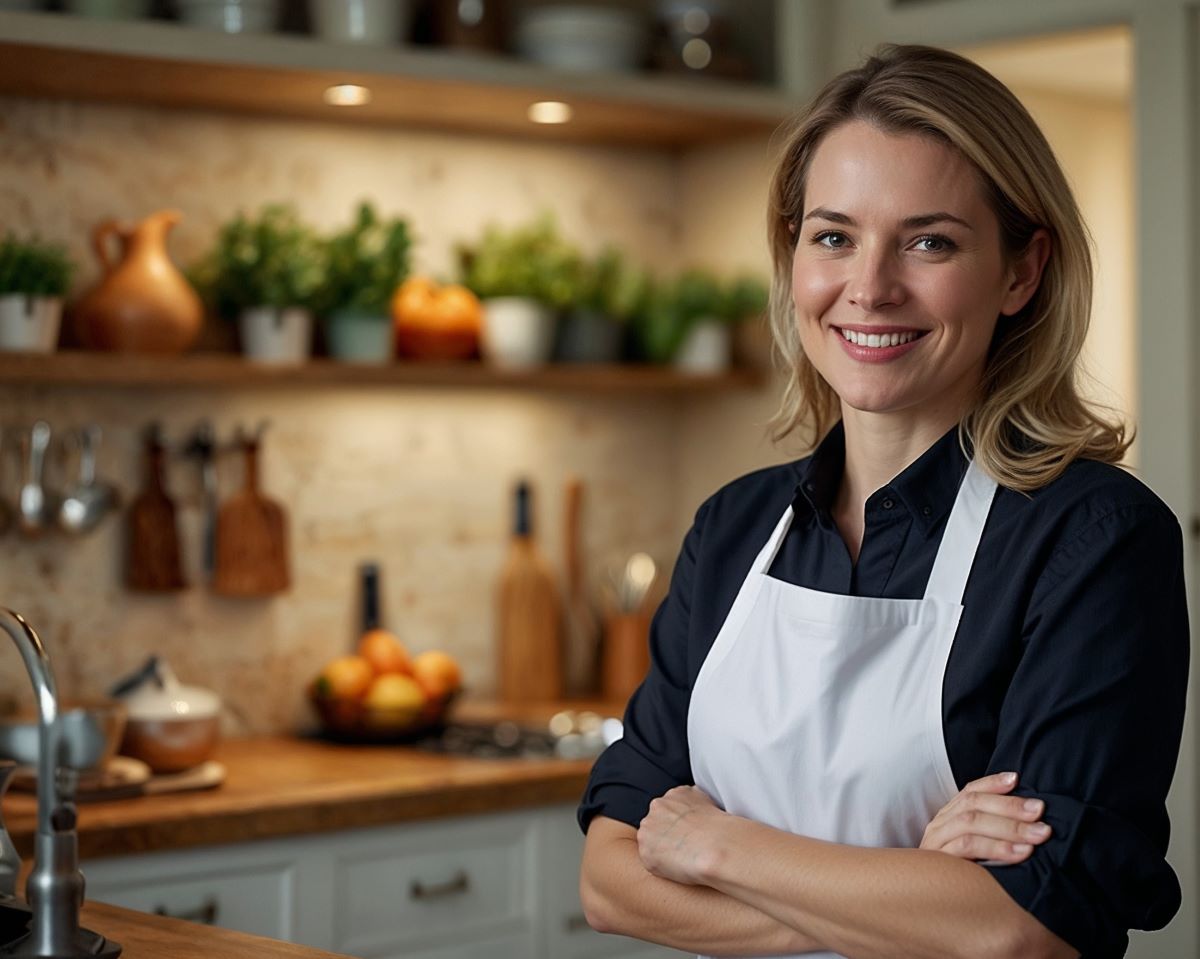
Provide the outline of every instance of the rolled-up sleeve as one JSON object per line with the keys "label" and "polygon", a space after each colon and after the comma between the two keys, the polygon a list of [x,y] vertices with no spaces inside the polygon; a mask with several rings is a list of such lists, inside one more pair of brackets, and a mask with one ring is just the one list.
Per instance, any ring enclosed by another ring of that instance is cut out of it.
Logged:
{"label": "rolled-up sleeve", "polygon": [[585,834],[593,816],[602,815],[636,827],[647,813],[650,801],[676,786],[693,784],[687,742],[687,713],[691,690],[688,675],[688,646],[691,602],[696,562],[708,503],[699,509],[676,562],[667,595],[654,616],[650,627],[650,670],[625,707],[622,738],[612,743],[594,764],[576,817]]}
{"label": "rolled-up sleeve", "polygon": [[1129,929],[1161,929],[1179,909],[1181,897],[1178,879],[1165,858],[1170,830],[1165,803],[1175,768],[1181,738],[1189,661],[1189,639],[1181,532],[1177,521],[1161,503],[1116,508],[1092,521],[1053,553],[1034,589],[1025,623],[1023,651],[1001,709],[998,737],[988,772],[1015,770],[1020,775],[1016,794],[1043,799],[1053,835],[1020,864],[984,866],[1018,904],[1089,959],[1124,956]]}

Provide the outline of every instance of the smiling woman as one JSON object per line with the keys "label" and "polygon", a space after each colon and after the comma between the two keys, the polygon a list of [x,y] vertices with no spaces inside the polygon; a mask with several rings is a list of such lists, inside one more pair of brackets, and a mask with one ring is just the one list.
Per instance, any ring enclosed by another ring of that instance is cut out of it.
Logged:
{"label": "smiling woman", "polygon": [[1164,857],[1169,829],[1164,805],[1179,749],[1189,657],[1181,533],[1174,515],[1148,488],[1117,466],[1129,444],[1124,426],[1079,398],[1074,378],[1088,323],[1092,280],[1087,233],[1059,166],[1037,127],[1008,89],[970,61],[936,48],[887,46],[860,68],[833,79],[797,121],[773,183],[770,234],[775,270],[771,322],[790,374],[774,435],[811,429],[813,455],[734,480],[700,506],[651,631],[651,669],[627,707],[623,736],[598,759],[578,814],[587,837],[580,889],[593,926],[709,955],[1051,957],[1124,955],[1129,928],[1158,929],[1179,909],[1180,887]]}

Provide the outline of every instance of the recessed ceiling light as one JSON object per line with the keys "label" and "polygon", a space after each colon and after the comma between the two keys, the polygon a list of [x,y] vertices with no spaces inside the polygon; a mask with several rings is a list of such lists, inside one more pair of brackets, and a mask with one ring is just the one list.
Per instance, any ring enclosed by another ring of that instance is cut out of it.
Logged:
{"label": "recessed ceiling light", "polygon": [[371,99],[371,92],[367,87],[351,84],[333,85],[326,89],[323,96],[326,103],[337,106],[354,106],[368,104]]}
{"label": "recessed ceiling light", "polygon": [[528,110],[528,117],[532,122],[544,124],[562,124],[570,121],[573,114],[572,108],[566,103],[559,101],[541,101],[531,104]]}

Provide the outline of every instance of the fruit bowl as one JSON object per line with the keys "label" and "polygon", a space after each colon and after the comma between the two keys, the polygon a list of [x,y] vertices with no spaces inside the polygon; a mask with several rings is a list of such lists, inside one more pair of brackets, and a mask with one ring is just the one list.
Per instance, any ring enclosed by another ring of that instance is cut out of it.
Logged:
{"label": "fruit bowl", "polygon": [[320,734],[323,738],[340,743],[410,743],[439,732],[444,728],[449,711],[462,691],[457,689],[442,696],[430,698],[423,706],[414,708],[391,708],[373,707],[360,699],[332,697],[320,694],[314,686],[309,687],[309,699],[320,721]]}

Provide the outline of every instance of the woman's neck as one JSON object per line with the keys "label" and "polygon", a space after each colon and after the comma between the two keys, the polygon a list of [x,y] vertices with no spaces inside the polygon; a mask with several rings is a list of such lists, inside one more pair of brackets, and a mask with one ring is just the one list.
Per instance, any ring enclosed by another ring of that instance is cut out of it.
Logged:
{"label": "woman's neck", "polygon": [[942,415],[919,418],[862,412],[843,405],[843,419],[845,438],[845,464],[834,507],[834,518],[847,544],[852,560],[856,563],[864,530],[866,500],[876,491],[887,484],[919,457],[960,420],[962,413],[957,409],[947,409]]}

